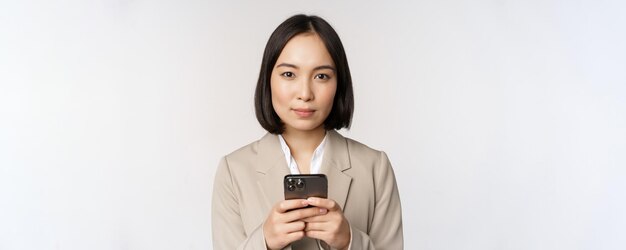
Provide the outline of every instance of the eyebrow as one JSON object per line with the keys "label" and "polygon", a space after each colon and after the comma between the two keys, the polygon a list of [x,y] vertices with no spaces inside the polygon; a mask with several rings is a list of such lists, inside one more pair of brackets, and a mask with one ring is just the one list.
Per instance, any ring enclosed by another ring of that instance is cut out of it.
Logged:
{"label": "eyebrow", "polygon": [[[313,69],[315,71],[322,69],[328,69],[334,71],[332,72],[336,72],[336,70],[333,66],[327,65],[320,65],[322,66],[318,66]],[[292,68],[299,69],[299,67],[293,64],[286,63],[282,63],[278,65],[277,64],[276,68],[283,67],[288,67]]]}

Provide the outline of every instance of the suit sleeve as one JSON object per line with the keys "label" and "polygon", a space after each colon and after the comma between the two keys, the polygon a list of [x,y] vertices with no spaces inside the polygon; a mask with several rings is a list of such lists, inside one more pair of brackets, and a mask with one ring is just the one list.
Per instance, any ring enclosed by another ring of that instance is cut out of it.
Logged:
{"label": "suit sleeve", "polygon": [[262,224],[260,225],[248,235],[246,235],[240,213],[240,208],[233,183],[233,179],[225,156],[220,162],[215,177],[212,198],[212,240],[214,249],[230,249],[253,250],[266,250],[266,246],[262,229]]}
{"label": "suit sleeve", "polygon": [[375,198],[375,210],[371,225],[368,233],[363,232],[356,228],[352,228],[351,249],[388,250],[396,250],[403,249],[403,236],[401,208],[400,200],[397,186],[394,174],[389,160],[385,152],[380,152],[379,160],[374,170]]}

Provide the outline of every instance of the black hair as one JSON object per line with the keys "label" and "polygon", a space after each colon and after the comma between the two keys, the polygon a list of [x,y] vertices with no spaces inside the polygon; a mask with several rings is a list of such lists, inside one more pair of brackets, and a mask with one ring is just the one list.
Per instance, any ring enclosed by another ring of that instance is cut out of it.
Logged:
{"label": "black hair", "polygon": [[284,125],[272,106],[271,83],[271,74],[278,58],[283,49],[290,39],[299,34],[311,32],[317,34],[323,42],[335,65],[337,80],[337,86],[331,111],[324,122],[324,127],[326,130],[346,128],[350,127],[354,106],[354,101],[351,76],[344,48],[338,35],[329,23],[317,16],[312,15],[310,16],[299,14],[289,18],[282,23],[274,30],[267,43],[264,52],[259,76],[256,87],[254,100],[256,117],[262,127],[272,134],[282,134],[284,131]]}

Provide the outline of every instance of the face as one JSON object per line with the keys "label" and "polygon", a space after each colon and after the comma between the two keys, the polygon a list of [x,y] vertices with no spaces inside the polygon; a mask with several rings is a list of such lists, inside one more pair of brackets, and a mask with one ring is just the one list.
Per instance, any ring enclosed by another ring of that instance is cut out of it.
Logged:
{"label": "face", "polygon": [[293,37],[285,46],[278,58],[271,75],[271,88],[273,108],[285,125],[285,134],[294,131],[306,131],[323,130],[323,123],[331,111],[337,86],[335,65],[323,42],[317,34],[304,33]]}

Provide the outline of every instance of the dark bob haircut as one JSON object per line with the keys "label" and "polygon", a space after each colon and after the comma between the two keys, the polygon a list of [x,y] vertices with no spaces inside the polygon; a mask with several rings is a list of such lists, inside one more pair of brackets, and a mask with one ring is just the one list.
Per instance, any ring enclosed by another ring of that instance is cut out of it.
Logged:
{"label": "dark bob haircut", "polygon": [[271,35],[266,45],[264,52],[259,76],[255,92],[255,112],[258,120],[262,127],[272,134],[282,134],[284,131],[284,125],[274,109],[272,103],[271,86],[270,82],[273,69],[279,56],[287,42],[295,36],[304,33],[315,33],[320,37],[334,62],[336,68],[337,82],[337,86],[332,109],[324,123],[325,130],[346,128],[350,127],[354,106],[354,101],[351,77],[347,60],[344,49],[339,37],[331,25],[321,18],[316,16],[309,16],[300,14],[290,17],[278,26]]}

